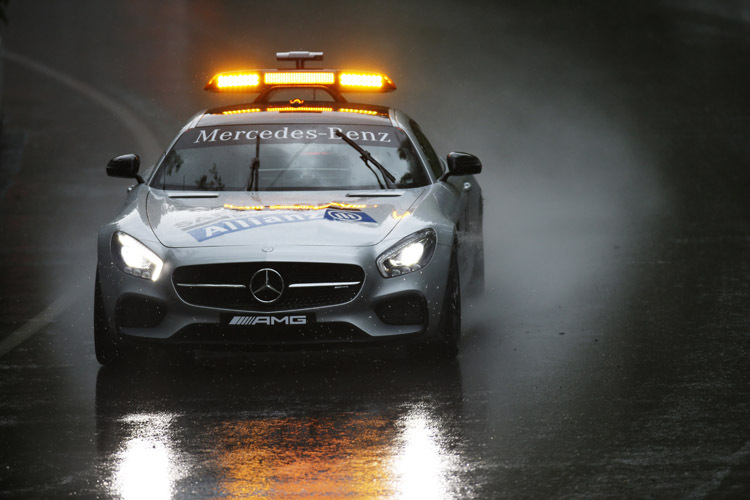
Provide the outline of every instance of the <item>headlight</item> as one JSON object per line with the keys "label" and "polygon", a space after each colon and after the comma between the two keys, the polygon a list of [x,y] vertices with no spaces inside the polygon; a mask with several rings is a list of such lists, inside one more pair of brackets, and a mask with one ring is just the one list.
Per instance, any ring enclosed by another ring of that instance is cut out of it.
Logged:
{"label": "headlight", "polygon": [[123,272],[139,277],[155,281],[159,278],[163,265],[163,261],[152,251],[133,237],[121,232],[116,232],[113,238],[112,244],[115,261]]}
{"label": "headlight", "polygon": [[432,229],[424,229],[413,234],[403,239],[378,257],[377,262],[378,269],[384,277],[388,278],[410,273],[418,270],[425,266],[429,261],[434,253],[437,239],[436,232]]}

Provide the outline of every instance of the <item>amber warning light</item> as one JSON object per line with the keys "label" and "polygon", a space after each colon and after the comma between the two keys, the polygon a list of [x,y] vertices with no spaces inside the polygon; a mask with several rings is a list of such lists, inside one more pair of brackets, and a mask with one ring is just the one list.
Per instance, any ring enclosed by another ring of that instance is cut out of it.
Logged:
{"label": "amber warning light", "polygon": [[216,92],[261,92],[273,87],[301,87],[324,86],[335,88],[341,92],[390,92],[396,90],[396,86],[387,75],[376,73],[345,71],[285,70],[252,70],[250,71],[238,71],[217,73],[205,86],[205,90]]}
{"label": "amber warning light", "polygon": [[294,51],[277,53],[277,60],[295,60],[297,69],[267,69],[235,71],[218,73],[206,84],[205,90],[216,92],[262,92],[277,87],[327,87],[343,92],[390,92],[396,90],[396,86],[388,76],[380,73],[344,70],[333,70],[305,69],[304,61],[321,61],[323,57],[323,52]]}

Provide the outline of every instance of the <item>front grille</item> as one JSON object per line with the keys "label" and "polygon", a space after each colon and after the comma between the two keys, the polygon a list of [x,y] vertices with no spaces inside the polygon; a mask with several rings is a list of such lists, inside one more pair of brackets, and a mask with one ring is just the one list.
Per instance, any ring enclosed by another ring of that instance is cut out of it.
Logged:
{"label": "front grille", "polygon": [[[354,298],[358,294],[364,280],[364,271],[359,266],[344,264],[279,262],[263,262],[259,263],[238,263],[185,266],[175,269],[172,278],[175,289],[182,300],[193,305],[226,309],[261,311],[280,311],[320,307],[346,303]],[[258,271],[265,268],[272,269],[279,273],[284,281],[284,288],[279,299],[269,304],[256,300],[250,292],[250,278]]]}

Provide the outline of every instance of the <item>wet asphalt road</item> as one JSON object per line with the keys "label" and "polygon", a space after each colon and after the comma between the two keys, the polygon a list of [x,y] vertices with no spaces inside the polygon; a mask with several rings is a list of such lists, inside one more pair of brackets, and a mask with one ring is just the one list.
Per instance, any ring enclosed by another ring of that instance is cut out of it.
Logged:
{"label": "wet asphalt road", "polygon": [[[737,1],[569,2],[554,7],[541,2],[454,3],[348,2],[138,2],[11,2],[2,35],[5,50],[2,105],[6,116],[0,158],[0,343],[33,333],[15,348],[0,350],[0,498],[319,498],[738,498],[750,496],[750,259],[750,90],[750,3]],[[104,177],[105,161],[118,154],[136,152],[149,164],[194,111],[228,101],[200,90],[212,72],[239,66],[273,66],[273,52],[293,48],[326,51],[326,65],[382,69],[392,76],[400,90],[377,100],[405,109],[420,123],[442,152],[468,150],[483,159],[488,294],[465,304],[463,352],[455,363],[412,362],[401,352],[261,354],[245,356],[200,356],[194,366],[148,365],[121,372],[101,369],[94,358],[91,320],[96,227],[116,213],[128,182]]]}

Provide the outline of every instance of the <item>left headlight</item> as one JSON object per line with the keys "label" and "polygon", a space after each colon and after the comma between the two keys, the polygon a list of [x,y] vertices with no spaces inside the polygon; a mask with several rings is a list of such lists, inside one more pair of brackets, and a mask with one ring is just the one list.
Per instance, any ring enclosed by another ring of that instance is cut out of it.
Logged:
{"label": "left headlight", "polygon": [[382,275],[387,278],[403,275],[419,270],[429,262],[434,253],[437,241],[437,235],[433,229],[428,228],[417,232],[401,240],[395,245],[379,256],[376,262],[379,270]]}
{"label": "left headlight", "polygon": [[112,244],[112,248],[115,261],[123,272],[138,277],[155,281],[159,278],[163,267],[163,261],[152,251],[143,244],[128,234],[120,232],[116,232],[113,237]]}

